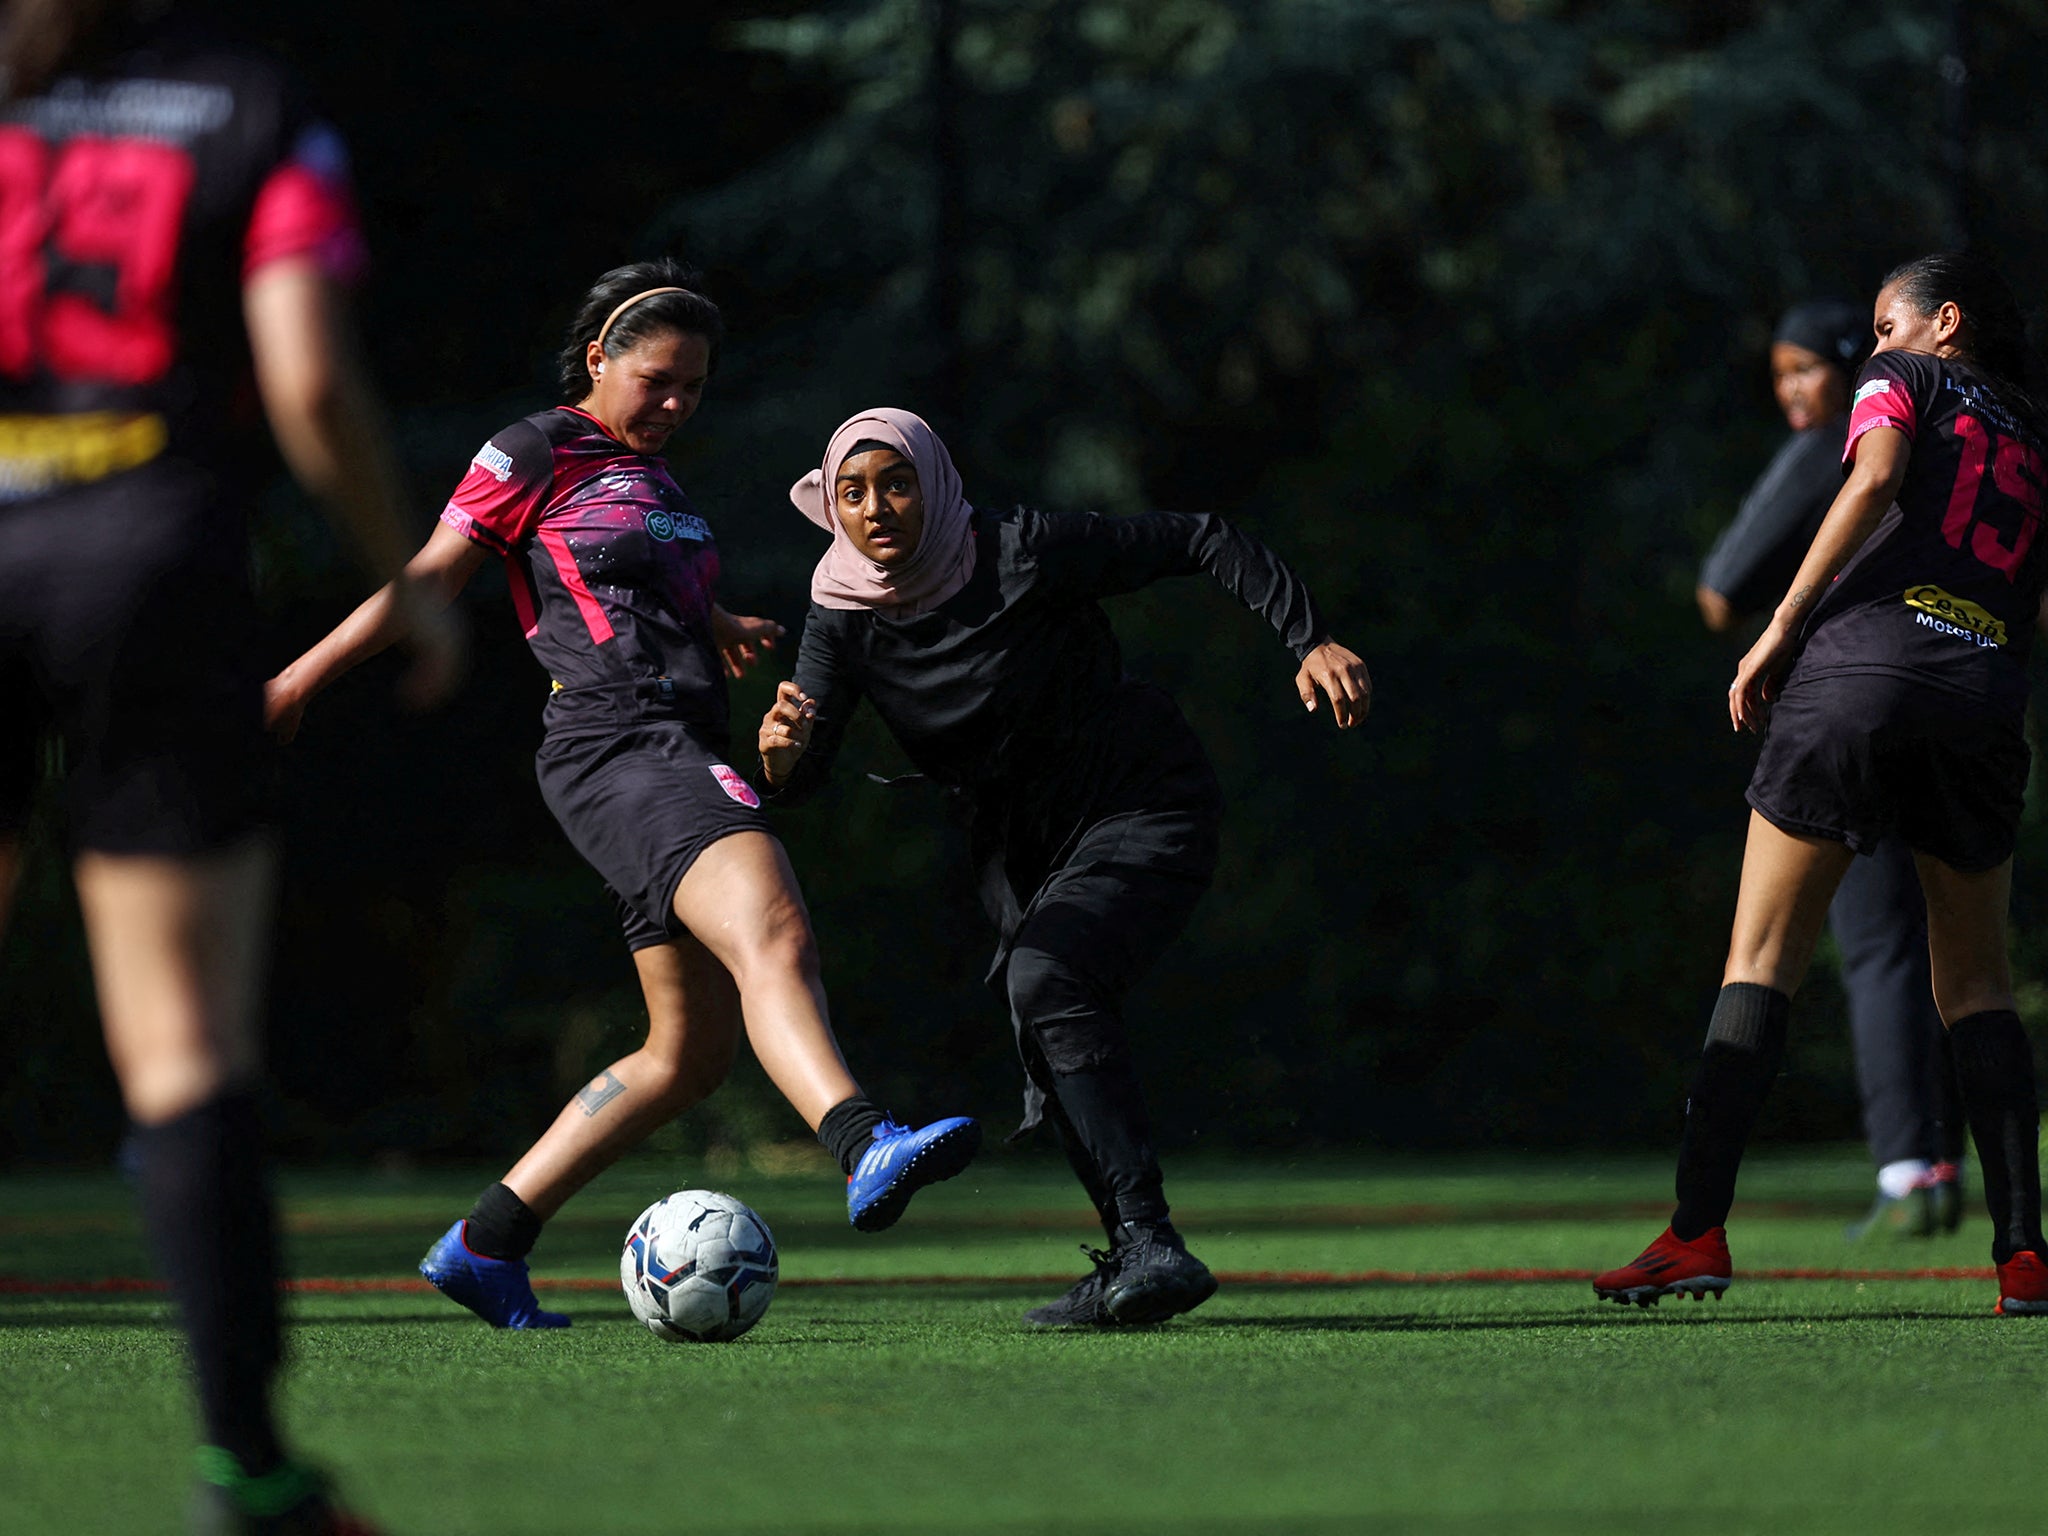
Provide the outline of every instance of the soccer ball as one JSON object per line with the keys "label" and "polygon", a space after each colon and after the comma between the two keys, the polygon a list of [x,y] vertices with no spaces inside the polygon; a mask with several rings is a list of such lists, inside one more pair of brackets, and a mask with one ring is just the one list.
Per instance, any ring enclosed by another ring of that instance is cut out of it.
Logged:
{"label": "soccer ball", "polygon": [[621,1283],[632,1312],[658,1337],[668,1341],[712,1342],[734,1339],[748,1331],[766,1311],[778,1283],[778,1258],[770,1230],[757,1214],[730,1195],[690,1189],[671,1195],[647,1208],[630,1227],[621,1257]]}

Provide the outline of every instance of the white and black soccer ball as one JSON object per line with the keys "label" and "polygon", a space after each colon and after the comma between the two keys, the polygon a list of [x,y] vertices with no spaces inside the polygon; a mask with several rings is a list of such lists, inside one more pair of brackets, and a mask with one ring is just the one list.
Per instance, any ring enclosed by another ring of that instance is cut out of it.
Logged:
{"label": "white and black soccer ball", "polygon": [[768,1308],[778,1282],[778,1259],[770,1229],[754,1211],[729,1195],[702,1190],[684,1190],[648,1207],[630,1226],[621,1257],[621,1282],[631,1310],[653,1333],[664,1340],[706,1342],[735,1339],[752,1328]]}

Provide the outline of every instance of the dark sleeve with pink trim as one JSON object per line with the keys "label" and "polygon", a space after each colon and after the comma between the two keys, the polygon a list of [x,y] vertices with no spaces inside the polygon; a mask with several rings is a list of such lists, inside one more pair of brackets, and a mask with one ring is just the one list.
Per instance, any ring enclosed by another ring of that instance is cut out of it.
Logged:
{"label": "dark sleeve with pink trim", "polygon": [[440,516],[440,521],[465,537],[501,555],[509,553],[532,533],[546,504],[553,480],[553,447],[545,435],[531,420],[521,420],[497,434],[477,453]]}
{"label": "dark sleeve with pink trim", "polygon": [[1927,396],[1938,372],[1934,358],[1911,352],[1888,352],[1872,357],[1858,377],[1843,454],[1844,465],[1854,463],[1857,445],[1864,433],[1876,427],[1892,427],[1913,441],[1927,402]]}
{"label": "dark sleeve with pink trim", "polygon": [[281,159],[269,172],[256,193],[243,243],[243,278],[280,259],[310,255],[334,281],[348,285],[360,280],[368,261],[360,229],[346,149],[337,131],[325,122],[309,121],[297,128]]}

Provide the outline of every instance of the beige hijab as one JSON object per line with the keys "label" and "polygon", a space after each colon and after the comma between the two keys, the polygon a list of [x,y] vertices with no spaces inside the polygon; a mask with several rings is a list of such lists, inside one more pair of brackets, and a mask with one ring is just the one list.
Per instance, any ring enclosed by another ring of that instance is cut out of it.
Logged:
{"label": "beige hijab", "polygon": [[[959,474],[943,442],[921,418],[904,410],[877,407],[848,418],[832,435],[820,469],[812,471],[790,488],[791,501],[809,520],[831,533],[831,544],[814,571],[810,595],[820,606],[838,609],[871,608],[904,618],[930,611],[964,587],[974,568],[975,544],[971,532],[972,507],[964,500]],[[924,524],[919,544],[908,559],[892,570],[866,558],[853,544],[834,512],[832,490],[838,471],[854,444],[870,439],[896,446],[916,469],[924,502]]]}

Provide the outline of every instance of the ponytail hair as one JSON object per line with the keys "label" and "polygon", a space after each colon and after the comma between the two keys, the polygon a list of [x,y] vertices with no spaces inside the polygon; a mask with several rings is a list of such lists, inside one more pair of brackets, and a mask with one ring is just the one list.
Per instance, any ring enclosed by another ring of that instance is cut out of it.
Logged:
{"label": "ponytail hair", "polygon": [[[716,304],[695,289],[701,276],[674,259],[662,258],[618,267],[601,276],[582,300],[558,359],[558,381],[565,403],[575,403],[588,395],[592,384],[586,354],[590,342],[600,341],[605,358],[615,358],[654,335],[670,331],[703,337],[709,345],[714,368],[724,325]],[[675,291],[658,292],[627,305],[634,296],[658,289]]]}
{"label": "ponytail hair", "polygon": [[1898,266],[1884,278],[1880,289],[1898,285],[1899,294],[1918,315],[1931,316],[1945,303],[1955,303],[1968,330],[1964,358],[1985,376],[1993,395],[2038,448],[2048,449],[2048,416],[2036,394],[2036,370],[2022,312],[2008,284],[1989,260],[1971,251],[1947,251],[1924,256]]}

